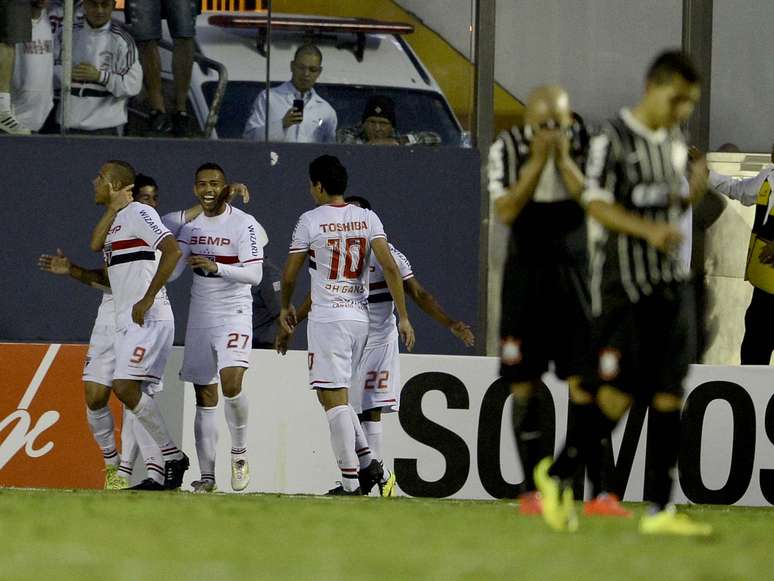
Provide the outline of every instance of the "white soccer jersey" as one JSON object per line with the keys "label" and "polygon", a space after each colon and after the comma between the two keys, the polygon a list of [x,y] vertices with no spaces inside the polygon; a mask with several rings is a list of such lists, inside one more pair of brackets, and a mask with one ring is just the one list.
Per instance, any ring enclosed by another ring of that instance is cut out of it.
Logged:
{"label": "white soccer jersey", "polygon": [[20,43],[16,46],[16,56],[11,93],[16,117],[21,123],[34,131],[39,131],[53,107],[53,86],[54,64],[52,28],[46,10],[42,10],[40,18],[32,21],[32,34],[30,42]]}
{"label": "white soccer jersey", "polygon": [[[132,307],[144,296],[152,279],[156,272],[159,260],[156,250],[160,241],[171,233],[163,224],[157,212],[149,206],[136,202],[132,202],[117,214],[106,238],[103,252],[115,304],[117,329],[120,330],[130,324]],[[172,310],[165,290],[163,287],[158,293],[152,306],[145,315],[145,320],[173,320]]]}
{"label": "white soccer jersey", "polygon": [[178,238],[184,255],[183,260],[190,256],[204,256],[216,262],[222,272],[208,273],[200,269],[195,269],[192,284],[188,328],[221,326],[223,317],[236,316],[252,317],[252,301],[251,284],[232,279],[229,272],[230,268],[263,263],[263,247],[269,242],[266,232],[253,216],[228,204],[225,211],[218,216],[208,217],[202,214],[183,227]]}
{"label": "white soccer jersey", "polygon": [[[397,333],[393,299],[388,288],[382,267],[372,255],[369,267],[369,294],[368,298],[369,324],[369,330],[368,347],[383,344],[393,341]],[[411,265],[407,258],[390,243],[390,250],[399,270],[402,280],[408,280],[414,276]]]}
{"label": "white soccer jersey", "polygon": [[368,322],[368,276],[367,267],[371,252],[371,242],[378,238],[387,239],[382,224],[376,213],[350,204],[335,205],[326,204],[302,214],[295,228],[289,253],[308,253],[311,282],[312,309],[309,316],[310,320],[322,322],[353,320]]}
{"label": "white soccer jersey", "polygon": [[94,325],[97,326],[106,326],[115,327],[115,311],[113,297],[110,290],[103,292],[102,300],[98,308],[97,315]]}

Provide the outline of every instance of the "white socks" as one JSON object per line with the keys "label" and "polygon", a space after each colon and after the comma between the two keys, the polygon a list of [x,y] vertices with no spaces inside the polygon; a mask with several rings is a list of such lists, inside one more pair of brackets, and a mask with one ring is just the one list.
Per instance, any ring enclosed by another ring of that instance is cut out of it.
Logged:
{"label": "white socks", "polygon": [[351,419],[355,433],[355,450],[359,461],[359,465],[361,469],[368,467],[373,459],[373,456],[367,440],[356,413],[350,404],[348,406]]}
{"label": "white socks", "polygon": [[133,422],[132,425],[137,443],[146,468],[147,476],[160,484],[164,484],[164,460],[159,446],[140,422],[136,418],[132,418]]}
{"label": "white socks", "polygon": [[11,98],[10,93],[6,93],[0,92],[0,113],[10,113],[11,109]]}
{"label": "white socks", "polygon": [[362,421],[361,426],[374,457],[379,460],[382,460],[382,445],[383,427],[381,421]]}
{"label": "white socks", "polygon": [[247,425],[249,412],[248,407],[248,398],[244,392],[240,392],[239,394],[233,397],[224,397],[225,416],[231,436],[232,453],[232,460],[244,459],[247,452]]}
{"label": "white socks", "polygon": [[350,413],[352,409],[349,405],[340,405],[326,411],[329,424],[332,448],[341,472],[343,489],[348,492],[354,492],[359,487],[358,474],[358,458],[355,452],[356,435]]}
{"label": "white socks", "polygon": [[135,427],[136,421],[133,416],[124,405],[123,410],[121,437],[121,443],[122,447],[121,454],[121,461],[118,470],[119,474],[127,479],[131,477],[138,450],[139,450],[135,436]]}
{"label": "white socks", "polygon": [[114,429],[114,422],[111,410],[106,406],[98,410],[92,410],[87,407],[87,421],[95,440],[101,449],[106,466],[118,466],[120,462],[120,457],[116,449]]}
{"label": "white socks", "polygon": [[132,411],[139,423],[146,429],[149,434],[158,445],[161,450],[164,460],[176,460],[183,457],[182,453],[173,442],[157,404],[153,399],[143,392],[139,401],[136,407]]}
{"label": "white socks", "polygon": [[215,476],[216,447],[218,438],[217,427],[217,416],[216,418],[217,407],[204,407],[196,406],[196,412],[194,426],[196,448],[202,481],[208,480],[214,482]]}

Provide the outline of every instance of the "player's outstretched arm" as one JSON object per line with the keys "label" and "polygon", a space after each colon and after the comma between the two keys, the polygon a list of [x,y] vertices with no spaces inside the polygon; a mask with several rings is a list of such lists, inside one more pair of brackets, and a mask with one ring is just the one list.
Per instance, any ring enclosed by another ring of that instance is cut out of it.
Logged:
{"label": "player's outstretched arm", "polygon": [[103,291],[109,288],[109,280],[104,269],[86,269],[70,262],[61,249],[57,249],[56,256],[44,254],[39,257],[38,264],[40,270],[58,275],[68,275],[75,280]]}
{"label": "player's outstretched arm", "polygon": [[292,305],[291,302],[298,274],[306,259],[306,253],[290,253],[283,270],[281,286],[281,309],[279,319],[280,324],[287,333],[292,333],[297,323],[295,310]]}
{"label": "player's outstretched arm", "polygon": [[113,190],[111,184],[110,200],[105,212],[93,230],[90,245],[91,250],[97,252],[102,250],[109,230],[118,212],[133,201],[132,192],[133,184],[118,190]]}
{"label": "player's outstretched arm", "polygon": [[468,347],[474,346],[475,342],[475,337],[470,327],[465,323],[461,321],[456,321],[449,317],[435,297],[423,287],[414,276],[404,281],[404,288],[418,306],[427,314],[443,326],[447,328]]}
{"label": "player's outstretched arm", "polygon": [[384,238],[377,238],[371,241],[374,253],[383,270],[388,288],[392,296],[400,318],[399,325],[399,331],[406,347],[410,352],[413,348],[415,339],[414,331],[409,320],[406,305],[402,279],[398,268],[393,257],[386,239]]}
{"label": "player's outstretched arm", "polygon": [[668,252],[677,248],[682,240],[682,234],[677,227],[667,223],[652,221],[628,211],[620,205],[599,200],[593,200],[587,204],[586,208],[589,215],[607,229],[644,239],[661,251]]}
{"label": "player's outstretched arm", "polygon": [[132,311],[132,318],[135,323],[142,326],[144,322],[144,316],[147,311],[152,305],[157,294],[167,281],[174,270],[182,254],[182,253],[173,235],[169,234],[160,240],[157,246],[161,253],[159,264],[156,272],[150,282],[147,290],[143,298],[134,305]]}

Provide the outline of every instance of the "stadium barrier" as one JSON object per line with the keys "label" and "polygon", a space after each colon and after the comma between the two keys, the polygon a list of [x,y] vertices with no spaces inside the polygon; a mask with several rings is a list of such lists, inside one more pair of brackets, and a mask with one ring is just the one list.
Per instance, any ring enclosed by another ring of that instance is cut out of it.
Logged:
{"label": "stadium barrier", "polygon": [[[414,496],[484,499],[512,497],[523,477],[510,431],[510,403],[508,388],[497,376],[498,361],[493,358],[421,355],[402,355],[402,398],[400,414],[385,414],[385,462],[395,469],[402,492]],[[774,369],[765,367],[693,366],[686,383],[685,426],[674,499],[683,502],[764,506],[774,503]],[[101,458],[85,424],[80,378],[84,346],[61,345],[0,344],[0,366],[9,384],[0,396],[0,486],[98,487],[101,480]],[[249,455],[253,474],[249,491],[319,494],[332,487],[338,476],[329,441],[327,420],[307,387],[307,353],[293,350],[283,358],[272,352],[254,350],[244,388],[250,400]],[[614,434],[615,477],[627,500],[642,500],[644,490],[644,471],[650,455],[646,409],[635,407]],[[177,379],[183,349],[175,347],[167,367],[161,404],[173,433],[193,461],[183,485],[198,477],[193,432],[195,401],[192,387]],[[556,410],[556,448],[562,444],[566,430],[567,386],[546,376]],[[222,491],[229,490],[229,436],[224,416],[220,413],[217,476]]]}

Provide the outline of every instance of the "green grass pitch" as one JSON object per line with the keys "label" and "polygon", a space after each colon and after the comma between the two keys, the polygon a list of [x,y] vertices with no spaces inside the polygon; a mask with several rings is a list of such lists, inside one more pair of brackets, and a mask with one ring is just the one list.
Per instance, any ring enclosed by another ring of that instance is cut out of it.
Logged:
{"label": "green grass pitch", "polygon": [[[636,532],[636,519],[582,519],[579,533],[563,534],[548,531],[540,518],[519,516],[513,501],[463,501],[420,499],[338,498],[266,495],[195,495],[187,493],[145,493],[0,489],[0,579],[28,580],[245,579],[412,579],[627,580],[631,579],[712,581],[774,579],[774,510],[702,506],[682,507],[693,516],[714,525],[716,533],[711,538],[643,537]],[[642,505],[632,505],[640,513]]]}

